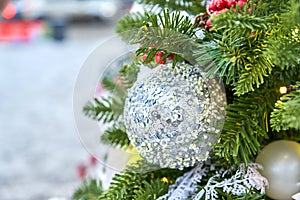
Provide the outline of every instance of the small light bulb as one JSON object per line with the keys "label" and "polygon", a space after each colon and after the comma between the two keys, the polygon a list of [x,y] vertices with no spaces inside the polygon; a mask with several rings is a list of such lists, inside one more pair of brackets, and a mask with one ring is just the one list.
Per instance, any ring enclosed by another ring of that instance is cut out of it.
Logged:
{"label": "small light bulb", "polygon": [[167,183],[169,182],[168,178],[164,177],[161,179],[162,182]]}
{"label": "small light bulb", "polygon": [[280,87],[279,91],[280,91],[281,94],[291,93],[289,92],[300,90],[300,86],[283,86],[285,87]]}
{"label": "small light bulb", "polygon": [[280,87],[279,91],[280,91],[281,94],[286,94],[287,92],[287,87],[283,86],[285,87]]}

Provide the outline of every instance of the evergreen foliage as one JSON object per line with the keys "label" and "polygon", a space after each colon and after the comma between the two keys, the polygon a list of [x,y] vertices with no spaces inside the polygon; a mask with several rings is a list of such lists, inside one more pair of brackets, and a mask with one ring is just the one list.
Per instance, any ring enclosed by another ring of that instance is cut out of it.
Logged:
{"label": "evergreen foliage", "polygon": [[[164,51],[166,53],[165,58],[172,53],[175,53],[174,61],[183,61],[182,57],[193,63],[192,50],[196,45],[192,38],[196,39],[195,34],[196,30],[195,27],[188,17],[183,15],[179,12],[172,12],[167,9],[163,9],[160,13],[156,14],[149,12],[128,15],[121,19],[117,27],[117,31],[122,38],[129,43],[134,44],[139,44],[140,48],[136,52],[137,56],[147,54],[146,62],[150,62],[158,52]],[[135,24],[141,26],[136,28]],[[134,26],[127,26],[131,23]]]}
{"label": "evergreen foliage", "polygon": [[117,86],[117,84],[113,79],[108,77],[104,77],[101,82],[103,86],[103,88],[104,88],[109,91],[109,92],[114,93],[115,90]]}
{"label": "evergreen foliage", "polygon": [[117,147],[126,148],[130,145],[130,142],[128,138],[126,133],[125,126],[122,124],[114,124],[113,126],[105,130],[103,135],[101,136],[101,140],[103,143],[110,144]]}
{"label": "evergreen foliage", "polygon": [[148,5],[148,7],[153,8],[168,8],[172,10],[183,11],[187,12],[187,13],[195,15],[200,13],[201,12],[205,12],[206,8],[205,6],[206,6],[207,1],[199,0],[174,0],[170,1],[154,0],[137,0],[138,3],[140,3]]}
{"label": "evergreen foliage", "polygon": [[220,141],[216,146],[215,154],[221,158],[225,158],[230,164],[237,163],[241,163],[243,162],[247,164],[251,161],[260,149],[260,145],[259,138],[267,139],[268,137],[266,129],[266,120],[268,120],[263,118],[266,117],[264,107],[266,106],[263,98],[257,97],[240,97],[233,102],[233,104],[228,105],[227,109],[226,120],[224,126],[224,132],[221,136]]}
{"label": "evergreen foliage", "polygon": [[138,72],[140,71],[138,63],[133,63],[130,65],[123,65],[119,71],[119,76],[123,87],[127,88],[127,89],[131,87],[133,85],[137,78]]}
{"label": "evergreen foliage", "polygon": [[102,98],[101,101],[96,98],[94,98],[94,101],[89,102],[84,106],[83,111],[85,115],[96,120],[101,121],[104,123],[112,122],[113,120],[117,120],[121,114],[115,115],[112,108],[113,106],[111,98]]}
{"label": "evergreen foliage", "polygon": [[[300,53],[300,2],[296,0],[249,0],[242,8],[238,5],[211,17],[212,28],[201,28],[196,25],[191,18],[182,15],[182,10],[195,16],[205,11],[205,2],[198,0],[176,0],[172,1],[148,0],[138,0],[138,2],[146,4],[151,9],[143,13],[131,13],[122,18],[118,23],[117,30],[122,39],[131,44],[139,44],[139,48],[136,52],[136,56],[148,55],[144,64],[150,62],[158,52],[165,52],[165,57],[175,53],[174,62],[182,61],[206,67],[207,76],[213,77],[219,75],[225,86],[228,103],[224,127],[219,140],[211,156],[217,164],[217,168],[226,168],[243,163],[248,164],[253,161],[262,148],[271,141],[282,138],[300,141],[299,133],[300,127],[300,90],[281,95],[278,90],[281,86],[295,84],[299,87]],[[129,148],[130,144],[122,119],[124,103],[127,93],[127,89],[131,87],[137,78],[141,63],[136,61],[128,65],[122,66],[119,72],[119,83],[109,78],[103,78],[102,85],[110,92],[110,96],[100,99],[95,99],[84,107],[85,114],[99,121],[110,125],[101,138],[102,141],[122,148]],[[160,169],[141,173],[137,173],[138,169],[145,169],[142,164],[135,167],[128,167],[122,174],[118,174],[114,177],[109,189],[100,195],[100,200],[129,200],[154,199],[166,193],[170,185],[189,168],[182,171],[178,170]],[[261,194],[247,194],[237,197],[219,190],[220,199],[269,199]],[[86,185],[86,190],[81,190],[82,194],[89,193],[88,188],[94,185]],[[199,186],[203,188],[212,171]],[[197,36],[200,30],[204,34],[204,39]],[[155,13],[158,9],[160,13]]]}
{"label": "evergreen foliage", "polygon": [[132,39],[132,35],[136,34],[135,30],[136,31],[137,31],[142,27],[147,25],[149,16],[154,15],[155,14],[150,14],[146,12],[147,13],[134,13],[125,15],[122,19],[120,19],[116,27],[116,31],[125,41],[129,41]]}
{"label": "evergreen foliage", "polygon": [[[300,130],[300,120],[299,122],[300,116],[300,90],[298,90],[284,95],[276,102],[274,111],[271,114],[271,121],[270,119],[271,126],[274,130],[278,131],[282,130],[295,129]],[[300,86],[300,84],[297,85]]]}
{"label": "evergreen foliage", "polygon": [[[270,116],[274,109],[275,102],[280,98],[279,88],[284,85],[289,85],[293,81],[299,78],[298,73],[299,68],[295,66],[295,70],[292,70],[287,73],[282,73],[279,66],[273,70],[271,75],[273,78],[267,80],[260,88],[249,94],[238,97],[234,97],[230,100],[227,107],[226,118],[223,131],[220,137],[220,142],[216,144],[214,151],[219,160],[225,159],[225,163],[233,164],[248,163],[253,160],[262,147],[267,144],[268,139],[273,140],[272,137],[277,138],[279,137],[272,133],[271,127]],[[285,139],[292,139],[293,137],[291,134],[291,138],[286,137]],[[226,93],[230,95],[230,92]]]}
{"label": "evergreen foliage", "polygon": [[[152,197],[158,197],[167,192],[168,186],[169,184],[174,183],[176,178],[184,173],[184,171],[173,170],[169,169],[160,169],[152,171],[139,173],[139,171],[147,171],[142,167],[145,167],[144,164],[140,164],[138,163],[136,167],[130,166],[121,174],[116,174],[113,178],[112,182],[108,190],[102,194],[99,198],[99,200],[126,200],[130,199],[139,200],[143,200],[143,198],[151,200],[155,198]],[[162,181],[166,178],[167,182]]]}
{"label": "evergreen foliage", "polygon": [[[299,5],[290,6],[289,2],[284,4],[281,9],[283,13],[270,14],[269,11],[277,8],[278,5],[271,3],[265,6],[263,1],[256,2],[250,0],[241,10],[238,5],[236,10],[231,9],[218,15],[212,19],[212,30],[221,33],[221,37],[215,38],[214,42],[200,44],[199,49],[194,52],[198,55],[197,61],[201,64],[202,60],[213,59],[215,62],[208,66],[208,74],[211,76],[217,73],[226,80],[226,84],[230,84],[234,86],[235,94],[239,96],[249,92],[253,91],[261,85],[270,74],[275,66],[288,67],[296,64],[299,57],[299,27],[299,21],[293,23],[286,17],[291,14],[295,16],[300,13],[295,11]],[[209,47],[207,53],[202,52],[205,47]]]}
{"label": "evergreen foliage", "polygon": [[120,70],[119,76],[120,82],[118,83],[113,79],[108,77],[104,77],[101,82],[104,88],[110,93],[108,97],[94,98],[94,100],[89,102],[84,106],[83,111],[85,115],[98,121],[105,124],[109,124],[109,127],[106,129],[101,137],[101,140],[103,143],[110,144],[117,147],[125,148],[129,146],[130,142],[127,136],[125,128],[122,122],[119,121],[123,113],[124,103],[127,94],[127,90],[133,83],[136,79],[138,71],[138,67],[133,64],[131,65],[124,65]]}
{"label": "evergreen foliage", "polygon": [[84,180],[81,186],[76,190],[72,196],[72,199],[75,200],[98,200],[99,196],[103,193],[102,185],[100,181],[99,180],[91,179],[92,180],[86,179],[88,180]]}
{"label": "evergreen foliage", "polygon": [[111,93],[111,95],[107,97],[103,97],[99,100],[98,98],[95,98],[84,106],[83,111],[85,115],[96,120],[104,123],[108,123],[113,121],[117,121],[119,118],[123,113],[123,107],[126,90],[121,84],[117,84],[116,81],[111,78],[107,77],[104,77],[101,83],[105,89]]}
{"label": "evergreen foliage", "polygon": [[153,179],[155,180],[150,180],[150,182],[143,181],[143,183],[144,187],[140,189],[135,191],[134,199],[137,200],[151,200],[156,199],[161,196],[165,194],[168,190],[169,185],[161,180],[162,179]]}

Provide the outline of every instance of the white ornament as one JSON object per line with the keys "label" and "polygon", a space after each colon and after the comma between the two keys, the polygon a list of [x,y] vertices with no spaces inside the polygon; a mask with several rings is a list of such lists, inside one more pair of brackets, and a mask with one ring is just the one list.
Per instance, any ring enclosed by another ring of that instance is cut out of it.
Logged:
{"label": "white ornament", "polygon": [[264,147],[257,157],[256,162],[262,165],[263,169],[261,170],[261,174],[267,178],[269,182],[269,188],[267,188],[266,193],[268,197],[279,200],[292,199],[292,197],[295,193],[300,192],[300,144],[294,141],[282,140],[277,141],[273,142]]}
{"label": "white ornament", "polygon": [[179,169],[196,165],[198,163],[207,159],[211,150],[218,139],[221,132],[225,115],[226,97],[220,86],[215,79],[205,79],[203,74],[198,67],[182,63],[176,65],[173,70],[173,64],[162,65],[155,68],[148,76],[137,81],[129,91],[128,97],[126,100],[124,110],[124,120],[128,137],[133,145],[143,158],[152,164],[157,165],[162,168],[174,168]]}

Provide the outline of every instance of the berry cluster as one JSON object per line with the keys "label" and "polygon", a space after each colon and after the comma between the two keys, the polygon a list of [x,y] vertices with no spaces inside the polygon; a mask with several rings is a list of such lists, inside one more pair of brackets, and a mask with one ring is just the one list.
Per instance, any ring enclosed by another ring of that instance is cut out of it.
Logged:
{"label": "berry cluster", "polygon": [[[207,11],[211,17],[214,17],[216,15],[226,11],[232,7],[234,7],[238,4],[241,9],[243,6],[247,1],[248,0],[212,0],[207,6]],[[212,20],[207,20],[206,23],[206,28],[210,28],[212,26],[211,21]]]}
{"label": "berry cluster", "polygon": [[88,176],[92,174],[92,170],[93,172],[97,167],[96,165],[98,164],[98,160],[94,156],[90,156],[89,161],[89,163],[88,164],[82,163],[78,164],[77,167],[77,173],[78,177],[82,180],[87,178]]}
{"label": "berry cluster", "polygon": [[[166,60],[173,60],[174,58],[174,54],[170,54],[166,55],[166,52],[162,51],[160,51],[156,53],[155,56],[155,62],[158,64],[164,64],[168,61]],[[142,59],[142,61],[146,63],[147,61],[148,56],[147,54],[143,54]],[[153,56],[150,58],[153,59]]]}
{"label": "berry cluster", "polygon": [[207,9],[207,10],[210,15],[217,14],[221,12],[223,12],[231,8],[232,7],[237,5],[238,4],[242,9],[243,5],[248,1],[246,0],[213,0],[208,4]]}

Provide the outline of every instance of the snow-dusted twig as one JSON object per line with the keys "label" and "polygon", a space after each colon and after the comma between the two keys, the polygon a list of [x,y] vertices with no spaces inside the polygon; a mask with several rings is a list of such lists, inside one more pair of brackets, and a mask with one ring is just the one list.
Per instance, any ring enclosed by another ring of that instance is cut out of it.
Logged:
{"label": "snow-dusted twig", "polygon": [[197,186],[197,184],[201,182],[203,176],[206,176],[208,169],[209,171],[209,166],[204,166],[203,162],[190,171],[186,173],[182,176],[177,179],[175,183],[171,187],[170,185],[169,191],[166,195],[162,196],[156,200],[185,200],[199,190]]}
{"label": "snow-dusted twig", "polygon": [[229,172],[233,170],[227,170],[223,173],[219,173],[209,179],[206,186],[192,199],[195,200],[199,200],[205,195],[205,200],[214,199],[218,199],[218,194],[216,188],[220,188],[226,193],[235,195],[240,196],[244,194],[249,193],[254,188],[258,190],[261,194],[265,194],[265,188],[268,184],[267,179],[260,174],[257,170],[261,168],[261,166],[252,162],[246,169],[245,164],[241,164],[236,172],[233,176],[228,179],[224,179],[223,181],[218,182],[217,180],[225,176]]}
{"label": "snow-dusted twig", "polygon": [[[209,163],[201,163],[190,171],[186,173],[180,177],[176,180],[175,184],[171,185],[167,194],[157,199],[158,200],[187,200],[190,196],[194,200],[199,200],[205,196],[205,200],[211,200],[218,199],[219,195],[216,189],[218,188],[223,190],[223,192],[234,195],[239,196],[243,195],[250,192],[254,189],[257,189],[261,194],[265,194],[265,188],[268,184],[267,179],[260,174],[257,170],[262,168],[262,166],[258,164],[254,163],[249,164],[246,168],[245,164],[241,164],[237,170],[235,166],[227,170],[222,169],[218,171],[216,175],[212,176],[208,181],[205,187],[200,191],[198,186],[201,182],[203,177],[206,176],[208,171],[212,171],[214,165]],[[237,171],[233,176],[229,178],[225,178],[225,176],[235,170]]]}

